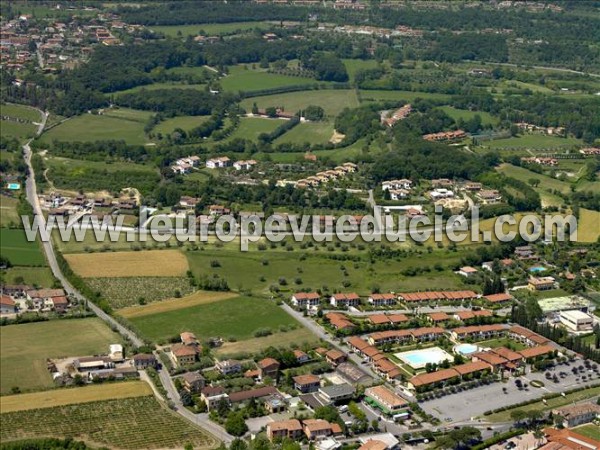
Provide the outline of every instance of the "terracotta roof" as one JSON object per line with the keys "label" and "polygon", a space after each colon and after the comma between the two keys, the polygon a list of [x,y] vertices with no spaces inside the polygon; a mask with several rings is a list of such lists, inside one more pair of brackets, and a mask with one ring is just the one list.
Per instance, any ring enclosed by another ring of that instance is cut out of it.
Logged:
{"label": "terracotta roof", "polygon": [[301,386],[304,385],[316,383],[320,383],[320,379],[318,376],[311,374],[306,374],[304,375],[300,375],[293,377],[293,382]]}
{"label": "terracotta roof", "polygon": [[430,334],[442,334],[444,333],[444,329],[440,327],[422,327],[424,328],[419,328],[411,330],[411,333],[413,337],[418,337]]}
{"label": "terracotta roof", "polygon": [[302,292],[298,292],[300,293],[296,293],[295,292],[294,297],[298,300],[321,299],[319,294],[315,292],[308,293]]}
{"label": "terracotta roof", "polygon": [[26,293],[29,297],[34,298],[49,298],[54,297],[65,296],[65,293],[63,289],[41,289],[37,290],[28,290]]}
{"label": "terracotta roof", "polygon": [[435,322],[440,321],[445,321],[450,319],[450,317],[447,313],[443,312],[434,312],[428,314],[429,318]]}
{"label": "terracotta roof", "polygon": [[374,300],[394,300],[397,298],[396,295],[390,293],[380,294],[374,294],[376,293],[370,295],[370,297]]}
{"label": "terracotta roof", "polygon": [[222,387],[218,386],[205,386],[201,391],[202,394],[206,397],[210,397],[224,394],[226,392],[225,391]]}
{"label": "terracotta roof", "polygon": [[344,353],[336,349],[332,349],[326,353],[326,356],[331,359],[335,360],[346,356]]}
{"label": "terracotta roof", "polygon": [[15,306],[15,302],[10,297],[6,295],[2,295],[0,298],[0,304],[7,306],[13,307]]}
{"label": "terracotta roof", "polygon": [[569,429],[563,429],[559,430],[552,428],[547,428],[543,430],[546,437],[550,443],[554,443],[562,445],[561,449],[580,450],[591,450],[600,448],[600,441],[584,436]]}
{"label": "terracotta roof", "polygon": [[371,439],[369,439],[357,449],[360,450],[386,450],[387,448],[387,444],[379,440]]}
{"label": "terracotta roof", "polygon": [[362,353],[369,357],[372,357],[380,353],[378,349],[376,347],[370,346],[368,346],[362,349]]}
{"label": "terracotta roof", "polygon": [[194,356],[198,353],[195,347],[178,344],[175,344],[171,346],[171,351],[176,357],[187,356]]}
{"label": "terracotta roof", "polygon": [[342,300],[358,300],[361,298],[355,293],[337,293],[332,295],[332,297],[336,299],[337,301]]}
{"label": "terracotta roof", "polygon": [[492,352],[506,359],[507,360],[512,362],[520,360],[522,357],[520,354],[505,347],[498,347],[490,350],[490,352]]}
{"label": "terracotta roof", "polygon": [[353,347],[357,348],[360,352],[363,348],[369,347],[369,344],[358,336],[352,336],[352,337],[348,339],[347,343]]}
{"label": "terracotta roof", "polygon": [[278,368],[280,364],[276,359],[272,358],[266,358],[258,362],[258,367],[262,369],[268,368],[269,367],[275,364]]}
{"label": "terracotta roof", "polygon": [[289,419],[291,420],[276,421],[268,423],[267,426],[271,431],[279,431],[283,430],[292,431],[301,431],[302,427],[299,420],[295,419]]}
{"label": "terracotta roof", "polygon": [[557,349],[550,345],[543,345],[524,349],[518,352],[520,354],[526,359],[544,355],[555,351]]}
{"label": "terracotta roof", "polygon": [[510,294],[504,293],[496,293],[498,294],[493,294],[484,296],[484,298],[488,301],[492,303],[495,303],[509,301],[513,300],[513,298]]}
{"label": "terracotta roof", "polygon": [[432,383],[439,382],[453,378],[458,377],[459,373],[453,368],[448,369],[444,369],[439,371],[417,375],[411,378],[410,382],[413,386],[417,387],[427,385]]}
{"label": "terracotta roof", "polygon": [[230,401],[234,403],[243,401],[248,400],[252,398],[259,398],[278,393],[278,391],[275,387],[271,386],[266,386],[260,388],[232,393],[229,396]]}
{"label": "terracotta roof", "polygon": [[472,362],[460,365],[455,366],[454,368],[460,375],[464,375],[485,370],[490,369],[490,365],[488,363],[481,361],[475,361],[477,362]]}
{"label": "terracotta roof", "polygon": [[485,362],[494,366],[505,364],[508,362],[507,359],[495,353],[491,352],[479,352],[469,355],[473,358],[477,358],[477,359]]}
{"label": "terracotta roof", "polygon": [[400,314],[389,314],[388,316],[389,320],[393,323],[397,323],[406,322],[410,320],[405,314],[404,314],[398,313]]}
{"label": "terracotta roof", "polygon": [[303,426],[311,433],[324,430],[331,430],[331,424],[327,420],[319,419],[307,419],[303,421]]}
{"label": "terracotta roof", "polygon": [[390,321],[387,315],[383,314],[374,314],[367,316],[368,320],[374,324],[377,324],[375,325],[390,323]]}
{"label": "terracotta roof", "polygon": [[488,310],[475,310],[473,311],[459,311],[455,313],[454,314],[461,320],[468,320],[477,317],[489,317],[494,316],[492,312]]}
{"label": "terracotta roof", "polygon": [[52,301],[55,306],[58,305],[66,305],[69,303],[66,297],[64,296],[59,296],[57,297],[52,297]]}

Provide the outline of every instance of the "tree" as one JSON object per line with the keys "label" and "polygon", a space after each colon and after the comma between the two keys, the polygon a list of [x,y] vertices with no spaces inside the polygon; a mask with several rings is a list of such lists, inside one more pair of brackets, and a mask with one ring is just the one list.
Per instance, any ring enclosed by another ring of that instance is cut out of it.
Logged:
{"label": "tree", "polygon": [[237,438],[232,441],[230,445],[229,450],[247,450],[248,446],[246,442],[242,439]]}
{"label": "tree", "polygon": [[339,414],[336,408],[332,406],[324,406],[316,409],[314,416],[317,419],[322,419],[326,420],[331,423],[334,422],[339,422],[340,418]]}
{"label": "tree", "polygon": [[242,436],[249,430],[246,424],[243,416],[241,412],[231,412],[228,416],[225,424],[225,428],[228,433],[234,436]]}
{"label": "tree", "polygon": [[513,421],[517,424],[521,422],[527,417],[527,413],[524,411],[520,409],[516,409],[516,410],[511,411],[510,416]]}
{"label": "tree", "polygon": [[325,114],[323,108],[319,106],[313,105],[308,105],[302,112],[303,116],[308,120],[313,121],[319,121],[323,119]]}
{"label": "tree", "polygon": [[540,179],[536,178],[530,178],[529,177],[528,182],[532,187],[536,187],[539,186],[540,182]]}

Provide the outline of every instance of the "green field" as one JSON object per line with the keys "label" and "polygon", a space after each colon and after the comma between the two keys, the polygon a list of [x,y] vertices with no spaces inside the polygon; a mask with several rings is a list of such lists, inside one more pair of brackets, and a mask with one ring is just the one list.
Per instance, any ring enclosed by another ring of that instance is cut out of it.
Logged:
{"label": "green field", "polygon": [[22,284],[22,283],[34,286],[45,287],[49,288],[53,286],[54,280],[51,270],[47,267],[13,267],[6,270],[1,271],[1,275],[7,284]]}
{"label": "green field", "polygon": [[376,60],[371,60],[349,59],[344,59],[343,62],[346,67],[350,80],[350,81],[354,81],[355,76],[356,72],[360,70],[364,70],[376,68],[378,64]]}
{"label": "green field", "polygon": [[434,93],[407,91],[381,90],[360,90],[361,102],[370,101],[397,101],[395,100],[413,101],[417,98],[437,100],[447,100],[451,98],[451,95]]}
{"label": "green field", "polygon": [[18,139],[22,139],[34,137],[36,132],[37,128],[36,126],[30,123],[21,123],[13,121],[7,120],[0,120],[0,127],[3,137],[13,137]]}
{"label": "green field", "polygon": [[138,110],[127,108],[123,108],[117,107],[104,110],[103,115],[108,117],[121,119],[135,122],[146,123],[154,113],[147,111]]}
{"label": "green field", "polygon": [[126,143],[134,145],[136,144],[140,145],[147,142],[144,132],[144,125],[141,121],[133,120],[124,120],[120,117],[111,117],[107,115],[98,115],[84,114],[68,120],[50,130],[42,135],[41,142],[50,144],[53,140],[64,141],[78,141],[82,142],[104,140],[124,140]]}
{"label": "green field", "polygon": [[295,113],[310,105],[322,106],[328,116],[336,116],[345,108],[354,108],[358,107],[358,100],[354,90],[310,90],[290,93],[270,95],[245,99],[241,104],[247,111],[251,110],[253,104],[256,103],[259,108],[264,109],[271,106],[278,107],[283,107],[286,112]]}
{"label": "green field", "polygon": [[545,149],[568,148],[581,144],[581,141],[575,138],[565,138],[535,134],[527,134],[521,136],[495,140],[482,143],[487,147],[494,149],[511,148],[528,149]]}
{"label": "green field", "polygon": [[42,266],[46,265],[45,258],[37,241],[33,242],[27,241],[24,230],[20,229],[0,229],[0,245],[2,256],[6,257],[15,266]]}
{"label": "green field", "polygon": [[21,222],[17,211],[18,199],[2,195],[0,198],[0,227],[8,227],[11,223],[16,224],[22,223]]}
{"label": "green field", "polygon": [[508,176],[519,180],[528,183],[530,179],[534,178],[540,180],[538,190],[556,190],[564,194],[568,194],[570,191],[570,184],[548,176],[531,171],[525,168],[516,166],[509,164],[504,164],[498,168],[498,170]]}
{"label": "green field", "polygon": [[578,242],[583,242],[592,243],[597,242],[600,237],[600,212],[581,208],[579,213],[578,230]]}
{"label": "green field", "polygon": [[52,378],[46,367],[46,359],[73,356],[81,356],[97,354],[107,352],[109,344],[122,342],[120,336],[109,329],[100,319],[93,318],[85,319],[59,320],[44,322],[4,326],[1,330],[2,338],[0,342],[0,358],[2,369],[2,377],[0,377],[0,392],[5,393],[9,392],[13,387],[18,386],[22,391],[48,388],[53,385]]}
{"label": "green field", "polygon": [[266,29],[273,26],[265,22],[231,22],[233,23],[211,24],[179,25],[165,26],[154,26],[150,27],[153,31],[162,33],[171,37],[177,37],[179,34],[183,36],[193,35],[194,36],[202,34],[205,35],[213,35],[230,34],[239,30],[240,31],[252,30],[256,28],[262,29]]}
{"label": "green field", "polygon": [[0,416],[3,425],[0,436],[3,443],[26,439],[53,437],[83,440],[94,448],[146,449],[159,448],[183,448],[188,444],[196,449],[207,449],[216,447],[217,443],[213,437],[163,406],[152,395],[134,398],[126,398],[27,410],[5,413]]}
{"label": "green field", "polygon": [[110,94],[117,97],[120,95],[139,92],[142,91],[148,91],[170,89],[186,89],[203,90],[206,88],[206,84],[193,84],[171,83],[154,83],[149,85],[137,86],[129,89],[116,92]]}
{"label": "green field", "polygon": [[279,126],[285,122],[279,119],[272,119],[258,118],[240,118],[240,124],[232,134],[225,140],[220,142],[225,142],[237,138],[247,139],[250,140],[255,141],[261,133],[269,133],[275,130]]}
{"label": "green field", "polygon": [[478,115],[481,117],[483,125],[498,125],[499,119],[486,112],[478,111],[471,111],[462,109],[458,109],[450,106],[444,106],[439,108],[445,112],[449,116],[455,120],[463,119],[465,121],[471,120],[474,116]]}
{"label": "green field", "polygon": [[575,428],[573,431],[582,435],[600,442],[600,426],[592,424],[588,424]]}
{"label": "green field", "polygon": [[328,142],[332,136],[334,130],[333,123],[329,122],[312,122],[310,123],[301,123],[274,141],[275,144],[286,143],[297,143],[299,144],[307,142],[311,144],[324,144]]}
{"label": "green field", "polygon": [[191,331],[201,340],[216,336],[227,338],[232,337],[238,340],[252,338],[258,329],[267,328],[276,331],[280,325],[297,325],[296,321],[272,301],[260,298],[244,297],[233,298],[205,304],[129,319],[143,336],[155,342],[164,341],[184,331]]}
{"label": "green field", "polygon": [[316,84],[316,80],[311,78],[295,77],[283,75],[268,73],[264,70],[253,70],[242,65],[230,68],[230,73],[225,77],[220,80],[223,89],[229,91],[250,91],[274,88],[278,87],[299,85]]}
{"label": "green field", "polygon": [[185,131],[189,131],[209,119],[210,116],[181,116],[168,119],[160,123],[152,130],[156,133],[160,133],[165,134],[173,132],[176,128],[180,128]]}
{"label": "green field", "polygon": [[40,113],[35,109],[23,105],[9,104],[0,104],[0,115],[4,115],[17,118],[21,118],[33,122],[38,122],[41,120]]}

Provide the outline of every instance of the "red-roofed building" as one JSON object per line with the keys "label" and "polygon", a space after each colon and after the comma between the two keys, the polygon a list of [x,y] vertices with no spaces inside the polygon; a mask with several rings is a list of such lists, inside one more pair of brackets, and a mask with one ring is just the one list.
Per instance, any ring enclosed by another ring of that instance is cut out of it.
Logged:
{"label": "red-roofed building", "polygon": [[351,307],[356,307],[360,305],[360,297],[355,293],[339,293],[333,294],[330,298],[330,305],[337,307],[342,307],[346,308]]}
{"label": "red-roofed building", "polygon": [[368,301],[369,304],[376,307],[387,306],[391,306],[396,305],[397,299],[396,295],[389,293],[382,294],[378,294],[374,293],[369,296]]}
{"label": "red-roofed building", "polygon": [[301,293],[296,293],[292,296],[291,301],[292,305],[300,308],[307,309],[311,307],[317,307],[320,303],[320,295],[315,292],[308,293],[300,292]]}

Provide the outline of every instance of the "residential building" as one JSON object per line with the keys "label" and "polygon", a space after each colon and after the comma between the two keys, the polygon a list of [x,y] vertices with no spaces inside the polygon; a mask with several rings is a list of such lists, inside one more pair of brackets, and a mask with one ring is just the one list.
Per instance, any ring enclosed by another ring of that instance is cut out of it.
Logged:
{"label": "residential building", "polygon": [[327,352],[325,356],[327,361],[334,366],[336,366],[346,361],[348,356],[344,353],[336,349],[332,349]]}
{"label": "residential building", "polygon": [[347,383],[343,383],[341,384],[336,384],[319,388],[319,395],[323,398],[329,403],[335,403],[340,402],[351,399],[355,392],[355,388],[351,385]]}
{"label": "residential building", "polygon": [[550,340],[530,330],[519,325],[514,325],[508,330],[508,334],[511,338],[523,343],[529,346],[542,345],[546,344],[550,342]]}
{"label": "residential building", "polygon": [[326,318],[329,322],[332,327],[337,330],[347,330],[351,329],[355,327],[354,323],[350,321],[346,315],[334,312],[326,313]]}
{"label": "residential building", "polygon": [[463,291],[429,291],[406,293],[399,293],[397,297],[405,303],[421,303],[445,301],[454,301],[461,302],[467,300],[472,300],[477,298],[477,294],[473,291],[469,290]]}
{"label": "residential building", "polygon": [[481,309],[483,310],[460,311],[453,313],[453,319],[461,321],[468,321],[476,318],[483,317],[493,317],[493,313],[489,310]]}
{"label": "residential building", "polygon": [[398,189],[410,190],[412,187],[412,181],[407,179],[401,179],[399,180],[394,180],[386,181],[382,182],[382,190],[400,190]]}
{"label": "residential building", "polygon": [[209,159],[206,162],[206,167],[210,169],[223,168],[230,166],[230,158],[223,156],[224,157],[220,157]]}
{"label": "residential building", "polygon": [[241,364],[238,360],[229,359],[228,360],[218,361],[215,366],[218,371],[223,375],[228,375],[241,372]]}
{"label": "residential building", "polygon": [[548,443],[538,448],[538,450],[600,450],[600,441],[591,438],[578,433],[572,430],[565,428],[559,430],[552,428],[547,428],[543,430],[546,439]]}
{"label": "residential building", "polygon": [[579,310],[572,310],[568,311],[560,311],[560,322],[571,331],[579,332],[582,331],[591,331],[593,327],[594,320],[590,315]]}
{"label": "residential building", "polygon": [[396,295],[389,293],[380,294],[378,293],[374,293],[369,296],[368,301],[369,304],[375,307],[392,306],[396,304],[397,300]]}
{"label": "residential building", "polygon": [[407,407],[408,403],[405,399],[401,397],[387,387],[382,385],[371,387],[365,390],[365,395],[369,403],[373,404],[388,415],[393,415]]}
{"label": "residential building", "polygon": [[214,204],[216,205],[210,205],[209,208],[209,212],[210,216],[218,216],[230,214],[231,210],[222,205],[218,205]]}
{"label": "residential building", "polygon": [[475,196],[485,205],[495,204],[500,202],[502,198],[501,193],[497,190],[480,190]]}
{"label": "residential building", "polygon": [[333,434],[332,425],[327,420],[319,419],[307,419],[302,422],[304,432],[306,436],[309,440],[314,440],[323,437],[329,436]]}
{"label": "residential building", "polygon": [[451,318],[447,313],[443,312],[434,312],[427,314],[427,316],[429,321],[435,324],[443,323],[450,320]]}
{"label": "residential building", "polygon": [[308,362],[310,359],[309,355],[304,352],[300,350],[297,349],[293,351],[293,352],[296,358],[296,361],[300,364],[302,364]]}
{"label": "residential building", "polygon": [[189,332],[182,332],[180,335],[181,343],[184,345],[196,346],[199,344],[197,339],[195,335],[193,333]]}
{"label": "residential building", "polygon": [[294,385],[294,389],[302,393],[307,393],[316,392],[320,388],[320,384],[321,380],[318,376],[310,374],[300,375],[293,377]]}
{"label": "residential building", "polygon": [[187,372],[182,375],[182,384],[184,389],[193,394],[200,392],[205,386],[205,379],[199,371],[193,372]]}
{"label": "residential building", "polygon": [[459,269],[458,274],[465,277],[469,278],[475,276],[478,272],[478,270],[473,267],[469,266],[464,266]]}
{"label": "residential building", "polygon": [[268,377],[274,380],[277,380],[280,363],[273,358],[265,358],[258,362],[258,367],[261,381]]}
{"label": "residential building", "polygon": [[221,401],[225,401],[229,404],[229,398],[222,387],[218,386],[214,387],[210,386],[206,386],[201,391],[201,400],[206,404],[208,411],[215,409]]}
{"label": "residential building", "polygon": [[391,200],[396,201],[405,199],[409,197],[410,195],[410,191],[405,189],[392,189],[394,190],[389,190],[390,198]]}
{"label": "residential building", "polygon": [[187,346],[183,344],[173,344],[171,347],[171,355],[173,359],[178,366],[185,366],[190,365],[195,363],[197,358],[198,350],[195,346]]}
{"label": "residential building", "polygon": [[239,160],[241,161],[236,161],[233,165],[233,167],[237,170],[249,170],[257,164],[257,160]]}
{"label": "residential building", "polygon": [[275,440],[281,440],[287,438],[287,439],[296,440],[300,439],[303,431],[300,421],[296,419],[291,419],[289,420],[277,421],[268,423],[266,427],[267,436],[272,443]]}
{"label": "residential building", "polygon": [[493,294],[487,295],[483,297],[486,301],[492,304],[500,304],[512,302],[514,300],[513,296],[507,293],[496,293],[498,294]]}
{"label": "residential building", "polygon": [[564,419],[562,425],[566,428],[574,427],[595,421],[596,419],[600,418],[600,405],[590,402],[581,404],[571,405],[560,408],[553,409],[552,413],[554,417],[560,416]]}
{"label": "residential building", "polygon": [[295,306],[303,309],[307,309],[319,306],[320,302],[320,295],[315,292],[306,293],[302,292],[294,294],[291,299],[291,303]]}
{"label": "residential building", "polygon": [[135,368],[139,370],[143,370],[152,367],[156,367],[157,363],[156,357],[152,354],[139,353],[133,356],[133,360]]}
{"label": "residential building", "polygon": [[15,301],[10,297],[7,295],[1,295],[0,300],[0,314],[12,314],[17,312],[17,309]]}
{"label": "residential building", "polygon": [[60,296],[56,297],[52,297],[50,303],[51,301],[51,308],[56,312],[60,314],[64,313],[67,311],[69,304],[67,297],[63,296]]}
{"label": "residential building", "polygon": [[330,298],[330,302],[331,306],[348,308],[351,307],[356,307],[360,305],[360,297],[355,293],[339,293],[333,294]]}
{"label": "residential building", "polygon": [[524,349],[517,352],[519,353],[526,362],[548,355],[552,355],[556,353],[557,349],[551,345],[547,344],[545,345],[541,345]]}
{"label": "residential building", "polygon": [[271,386],[267,386],[249,390],[240,391],[229,394],[229,401],[232,403],[239,403],[247,401],[251,399],[259,399],[268,397],[274,395],[280,395],[279,391],[275,387]]}

